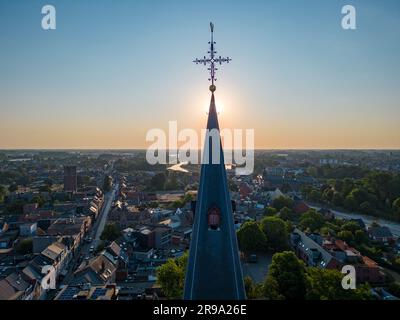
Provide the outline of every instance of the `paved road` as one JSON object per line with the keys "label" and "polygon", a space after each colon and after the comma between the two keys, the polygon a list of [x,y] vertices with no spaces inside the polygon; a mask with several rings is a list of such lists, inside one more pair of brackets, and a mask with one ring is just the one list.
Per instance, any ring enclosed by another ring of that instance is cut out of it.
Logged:
{"label": "paved road", "polygon": [[105,195],[105,203],[99,218],[98,219],[96,228],[94,228],[94,237],[92,245],[96,248],[100,241],[100,237],[103,231],[107,221],[107,218],[111,208],[113,200],[114,200],[116,192],[117,191],[119,186],[118,183],[114,185],[112,190]]}
{"label": "paved road", "polygon": [[105,201],[99,216],[94,223],[87,237],[92,237],[93,239],[92,243],[89,244],[83,241],[80,248],[73,261],[71,262],[72,266],[66,276],[63,280],[61,284],[65,285],[69,283],[72,277],[73,273],[79,265],[78,262],[80,256],[86,257],[91,256],[90,251],[90,247],[94,246],[95,249],[100,241],[100,236],[105,226],[107,219],[109,211],[110,211],[115,194],[118,189],[118,184],[115,184],[110,192],[105,194]]}
{"label": "paved road", "polygon": [[[382,219],[380,219],[370,216],[360,214],[352,213],[347,213],[331,209],[331,210],[335,215],[335,216],[343,218],[348,220],[351,219],[362,219],[366,225],[368,225],[372,224],[372,222],[376,221],[379,225],[383,226],[387,226],[395,236],[399,237],[400,235],[400,223],[398,223]],[[320,207],[309,205],[311,208],[320,209]]]}
{"label": "paved road", "polygon": [[244,277],[247,276],[251,277],[254,282],[258,283],[262,283],[265,279],[268,273],[269,267],[272,261],[272,254],[258,254],[258,262],[256,263],[242,262],[242,268]]}

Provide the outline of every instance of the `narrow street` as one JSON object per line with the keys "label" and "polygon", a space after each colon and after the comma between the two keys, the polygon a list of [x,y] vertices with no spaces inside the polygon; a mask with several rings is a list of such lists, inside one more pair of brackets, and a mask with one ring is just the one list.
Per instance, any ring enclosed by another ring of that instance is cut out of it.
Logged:
{"label": "narrow street", "polygon": [[105,200],[103,208],[101,214],[96,221],[97,225],[92,231],[91,233],[94,234],[92,245],[96,248],[97,246],[100,242],[100,237],[105,227],[109,211],[110,211],[115,195],[119,187],[119,183],[115,183],[117,184],[114,184],[113,189],[105,195]]}
{"label": "narrow street", "polygon": [[94,240],[90,243],[88,243],[83,240],[82,241],[79,251],[75,256],[72,262],[68,273],[61,283],[62,285],[66,285],[70,282],[74,272],[81,262],[78,261],[80,257],[86,258],[91,256],[90,249],[92,246],[96,249],[101,240],[100,239],[101,234],[103,231],[106,224],[107,218],[117,191],[119,187],[118,183],[113,185],[112,190],[105,194],[104,204],[98,217],[94,223],[90,231],[86,236],[91,238]]}

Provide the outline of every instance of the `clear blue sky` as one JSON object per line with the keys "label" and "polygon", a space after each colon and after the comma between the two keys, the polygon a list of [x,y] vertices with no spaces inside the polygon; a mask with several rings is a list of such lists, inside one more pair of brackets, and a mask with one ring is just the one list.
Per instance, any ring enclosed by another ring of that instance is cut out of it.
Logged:
{"label": "clear blue sky", "polygon": [[[146,146],[145,137],[147,130],[156,127],[166,128],[169,120],[178,120],[179,127],[200,129],[205,123],[204,108],[209,98],[206,68],[191,63],[192,59],[206,54],[209,37],[208,23],[214,21],[218,54],[232,56],[232,64],[222,66],[218,74],[216,98],[223,106],[221,121],[223,126],[231,128],[254,128],[257,148],[400,148],[400,0],[264,0],[260,1],[208,0],[195,1],[183,0],[72,0],[66,1],[0,0],[0,148],[101,148],[140,148]],[[357,8],[357,31],[346,31],[341,28],[341,7],[350,3]],[[41,7],[48,3],[57,8],[57,31],[41,30]]]}

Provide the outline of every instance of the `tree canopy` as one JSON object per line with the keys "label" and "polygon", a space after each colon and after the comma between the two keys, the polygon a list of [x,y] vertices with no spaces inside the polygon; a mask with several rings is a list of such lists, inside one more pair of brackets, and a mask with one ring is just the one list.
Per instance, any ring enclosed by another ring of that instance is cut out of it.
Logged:
{"label": "tree canopy", "polygon": [[312,232],[319,230],[324,224],[325,222],[324,217],[314,209],[309,209],[309,210],[301,215],[299,223],[300,228],[304,230],[308,229]]}
{"label": "tree canopy", "polygon": [[103,186],[103,191],[105,192],[109,192],[111,190],[112,186],[112,177],[110,176],[106,176],[104,177]]}
{"label": "tree canopy", "polygon": [[[302,192],[305,199],[315,202],[321,202],[352,211],[358,211],[364,214],[372,215],[396,220],[400,220],[400,174],[398,173],[370,170],[354,167],[344,168],[342,167],[334,168],[323,167],[318,169],[316,176],[322,179],[330,177],[326,181],[327,183],[320,188],[316,188],[311,186],[306,186],[302,188]],[[335,174],[341,172],[340,174]]]}
{"label": "tree canopy", "polygon": [[289,251],[274,254],[271,265],[270,265],[267,277],[264,284],[264,293],[265,297],[274,300],[278,299],[301,300],[305,298],[307,286],[307,281],[305,273],[305,267],[302,261],[297,258],[293,252]]}
{"label": "tree canopy", "polygon": [[265,209],[265,215],[268,216],[272,216],[276,215],[278,211],[274,207],[268,206]]}
{"label": "tree canopy", "polygon": [[[363,300],[372,299],[369,285],[358,285],[355,290],[345,290],[342,286],[342,280],[345,275],[336,270],[325,269],[319,268],[305,267],[303,262],[296,257],[294,253],[290,251],[280,253],[276,253],[273,257],[263,288],[264,295],[267,299],[276,300],[291,299],[301,300],[305,299],[310,300]],[[254,286],[249,289],[254,289]]]}
{"label": "tree canopy", "polygon": [[7,192],[5,187],[2,185],[0,185],[0,203],[3,203]]}
{"label": "tree canopy", "polygon": [[101,240],[113,242],[121,236],[121,232],[117,225],[113,223],[110,223],[105,226],[103,231],[100,237]]}
{"label": "tree canopy", "polygon": [[150,188],[153,190],[164,190],[165,185],[166,181],[166,177],[164,173],[159,173],[157,174],[151,178],[150,183]]}
{"label": "tree canopy", "polygon": [[370,290],[369,286],[365,285],[358,286],[355,290],[345,290],[342,286],[342,280],[344,275],[337,270],[333,270],[317,268],[307,268],[306,274],[307,282],[307,291],[306,298],[309,300],[363,300],[371,298]]}
{"label": "tree canopy", "polygon": [[33,242],[31,238],[27,238],[29,239],[24,239],[19,242],[16,247],[16,252],[21,255],[30,254],[33,252]]}
{"label": "tree canopy", "polygon": [[188,255],[186,252],[182,257],[175,259],[168,259],[166,263],[157,268],[157,281],[161,286],[163,292],[167,298],[172,299],[181,299],[183,295],[184,282],[186,269],[188,259]]}
{"label": "tree canopy", "polygon": [[287,224],[281,219],[277,217],[265,217],[261,222],[261,227],[265,235],[266,239],[266,245],[272,252],[276,252],[284,250],[288,248],[289,233]]}
{"label": "tree canopy", "polygon": [[273,207],[278,211],[286,207],[291,209],[293,207],[294,203],[294,201],[290,198],[285,196],[281,196],[272,201],[272,207]]}
{"label": "tree canopy", "polygon": [[240,228],[237,233],[238,240],[240,249],[245,252],[250,252],[259,251],[265,249],[266,241],[266,237],[258,223],[254,221],[248,221],[243,224]]}

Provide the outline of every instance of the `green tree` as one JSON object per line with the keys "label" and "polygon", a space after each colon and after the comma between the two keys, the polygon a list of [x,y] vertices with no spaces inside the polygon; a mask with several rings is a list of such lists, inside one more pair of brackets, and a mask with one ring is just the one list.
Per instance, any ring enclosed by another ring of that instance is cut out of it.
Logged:
{"label": "green tree", "polygon": [[345,208],[346,208],[353,211],[357,210],[358,206],[358,204],[354,196],[350,194],[345,198],[344,203],[343,202]]}
{"label": "green tree", "polygon": [[343,274],[336,270],[323,269],[319,268],[307,268],[306,276],[307,278],[307,291],[306,298],[309,300],[358,300],[371,299],[370,291],[368,286],[360,286],[355,290],[347,290],[343,289],[342,284]]}
{"label": "green tree", "polygon": [[271,265],[270,265],[267,277],[264,284],[264,295],[270,299],[286,299],[291,300],[295,299],[299,300],[303,300],[306,294],[306,288],[307,286],[304,263],[298,259],[293,252],[289,251],[274,254]]}
{"label": "green tree", "polygon": [[243,224],[237,232],[237,236],[239,244],[240,249],[244,252],[248,253],[249,252],[259,251],[264,249],[266,244],[266,236],[262,231],[260,226],[257,222],[253,221],[248,221]]}
{"label": "green tree", "polygon": [[0,185],[0,203],[3,203],[4,201],[4,200],[6,193],[6,188],[2,185]]}
{"label": "green tree", "polygon": [[19,242],[16,247],[16,252],[21,255],[30,254],[33,252],[33,240],[30,238],[26,239],[24,239]]}
{"label": "green tree", "polygon": [[185,204],[194,200],[194,196],[190,193],[186,193],[184,197],[183,198],[183,203]]}
{"label": "green tree", "polygon": [[159,173],[152,177],[150,183],[151,189],[156,190],[164,190],[165,185],[166,181],[166,177],[164,173]]}
{"label": "green tree", "polygon": [[252,279],[250,278],[252,277],[246,276],[244,279],[244,284],[247,298],[248,296],[249,298],[249,293],[253,290],[254,284]]}
{"label": "green tree", "polygon": [[324,217],[314,209],[309,209],[308,211],[302,214],[300,218],[299,225],[303,230],[308,229],[312,232],[317,231],[322,227],[325,223]]}
{"label": "green tree", "polygon": [[359,206],[359,208],[362,213],[369,214],[373,213],[373,209],[369,201],[366,201],[362,203]]}
{"label": "green tree", "polygon": [[264,217],[261,222],[261,226],[266,238],[266,244],[267,248],[271,250],[272,252],[276,252],[284,250],[288,248],[289,235],[286,223],[281,219],[277,217]]}
{"label": "green tree", "polygon": [[343,240],[348,243],[352,243],[354,241],[354,237],[351,231],[340,231],[337,235],[338,238]]}
{"label": "green tree", "polygon": [[157,201],[153,201],[149,203],[148,202],[148,207],[151,208],[155,208],[159,207],[159,203]]}
{"label": "green tree", "polygon": [[362,203],[365,202],[367,202],[369,199],[369,195],[368,193],[365,189],[361,188],[356,188],[351,191],[350,195],[353,196],[358,206]]}
{"label": "green tree", "polygon": [[169,205],[170,208],[175,209],[181,208],[185,205],[184,204],[182,200],[177,200],[173,202]]}
{"label": "green tree", "polygon": [[307,172],[310,176],[315,177],[319,176],[318,175],[318,169],[315,167],[308,167]]}
{"label": "green tree", "polygon": [[261,284],[257,284],[248,276],[247,275],[244,279],[244,284],[246,292],[246,295],[247,299],[254,299],[261,298],[263,294],[263,287]]}
{"label": "green tree", "polygon": [[392,206],[395,214],[399,217],[400,217],[400,197],[395,200],[394,201]]}
{"label": "green tree", "polygon": [[328,202],[331,202],[333,198],[334,192],[335,191],[330,188],[326,188],[323,193],[322,195],[322,199]]}
{"label": "green tree", "polygon": [[100,253],[102,251],[106,248],[106,244],[105,241],[100,241],[95,250],[96,253]]}
{"label": "green tree", "polygon": [[270,276],[267,276],[264,283],[263,288],[263,294],[266,299],[271,300],[285,300],[285,296],[282,294],[280,292],[279,284],[275,278]]}
{"label": "green tree", "polygon": [[278,211],[273,207],[268,206],[268,207],[265,208],[265,215],[268,216],[272,216],[276,215]]}
{"label": "green tree", "polygon": [[192,194],[188,193],[184,195],[186,196],[180,197],[182,198],[171,203],[170,207],[174,209],[176,209],[184,207],[186,204],[187,203],[192,201],[193,199],[193,198]]}
{"label": "green tree", "polygon": [[11,193],[14,192],[18,190],[18,185],[16,184],[12,184],[8,187],[8,191]]}
{"label": "green tree", "polygon": [[103,186],[103,191],[105,192],[109,192],[112,188],[112,177],[110,176],[106,176],[104,177]]}
{"label": "green tree", "polygon": [[229,183],[229,190],[232,192],[238,192],[239,190],[238,186],[233,182],[231,180]]}
{"label": "green tree", "polygon": [[279,212],[279,217],[284,220],[292,220],[294,219],[294,215],[293,210],[292,210],[287,207],[283,207]]}
{"label": "green tree", "polygon": [[343,204],[344,199],[341,193],[339,192],[334,192],[333,196],[332,197],[332,201],[331,201],[334,206],[342,206]]}
{"label": "green tree", "polygon": [[381,227],[379,223],[378,222],[374,220],[371,224],[371,227],[376,228],[377,227]]}
{"label": "green tree", "polygon": [[177,190],[179,187],[178,181],[176,175],[176,174],[171,172],[167,181],[165,184],[165,189],[168,190]]}
{"label": "green tree", "polygon": [[360,229],[361,230],[356,230],[354,234],[354,239],[357,244],[361,244],[366,243],[368,242],[368,238],[364,231]]}
{"label": "green tree", "polygon": [[180,299],[183,295],[184,281],[186,269],[188,259],[188,255],[186,252],[183,256],[177,259],[169,259],[166,263],[161,266],[157,268],[157,281],[161,286],[162,290],[168,299]]}
{"label": "green tree", "polygon": [[33,203],[37,203],[39,207],[42,207],[46,202],[46,201],[42,195],[35,195],[37,196],[33,197],[31,202]]}
{"label": "green tree", "polygon": [[314,189],[309,193],[308,198],[310,201],[317,202],[321,201],[321,192],[317,191],[319,190]]}
{"label": "green tree", "polygon": [[110,241],[110,242],[114,241],[120,237],[121,236],[121,232],[117,225],[113,223],[110,223],[105,226],[103,231],[100,237],[101,240],[106,241]]}
{"label": "green tree", "polygon": [[400,297],[400,283],[398,282],[392,282],[388,287],[388,292],[397,297]]}
{"label": "green tree", "polygon": [[342,187],[342,194],[345,196],[347,196],[351,191],[354,187],[354,183],[352,179],[348,178],[346,178],[343,180]]}
{"label": "green tree", "polygon": [[391,173],[387,172],[374,171],[369,173],[364,180],[364,185],[370,189],[378,198],[384,201],[388,198],[392,198],[394,192],[397,192],[393,188],[393,176]]}
{"label": "green tree", "polygon": [[283,196],[281,196],[272,201],[272,206],[278,211],[285,207],[290,208],[292,208],[294,204],[294,202],[291,198]]}
{"label": "green tree", "polygon": [[331,233],[332,235],[332,231],[329,227],[325,226],[321,228],[320,231],[321,235],[326,236],[330,235]]}
{"label": "green tree", "polygon": [[344,231],[349,231],[353,233],[358,230],[360,229],[360,225],[357,222],[353,221],[349,221],[342,225],[341,230]]}
{"label": "green tree", "polygon": [[398,268],[400,268],[400,257],[399,257],[395,259],[392,263]]}
{"label": "green tree", "polygon": [[50,193],[51,191],[51,187],[48,185],[43,185],[39,187],[39,192],[45,192]]}
{"label": "green tree", "polygon": [[343,181],[341,180],[336,179],[333,186],[335,191],[339,192],[338,193],[342,192],[343,188]]}

